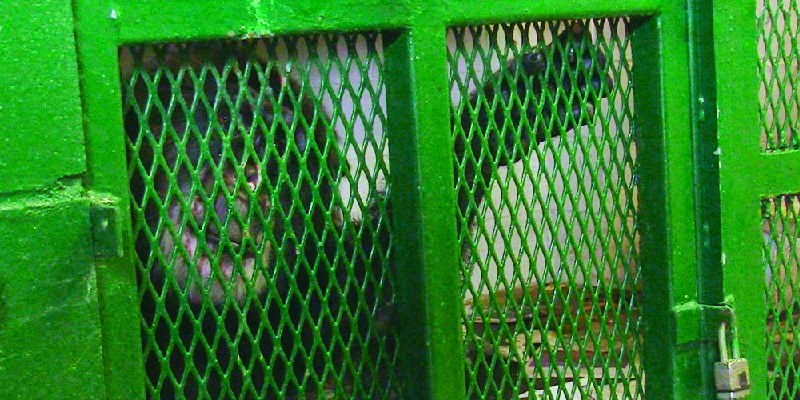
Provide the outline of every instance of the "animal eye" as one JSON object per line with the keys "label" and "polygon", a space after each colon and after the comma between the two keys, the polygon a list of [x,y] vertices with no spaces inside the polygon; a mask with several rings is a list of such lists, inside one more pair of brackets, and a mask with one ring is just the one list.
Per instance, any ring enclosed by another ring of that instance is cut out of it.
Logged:
{"label": "animal eye", "polygon": [[230,115],[226,113],[219,113],[217,119],[218,119],[218,123],[223,126],[227,126],[227,125],[230,121]]}

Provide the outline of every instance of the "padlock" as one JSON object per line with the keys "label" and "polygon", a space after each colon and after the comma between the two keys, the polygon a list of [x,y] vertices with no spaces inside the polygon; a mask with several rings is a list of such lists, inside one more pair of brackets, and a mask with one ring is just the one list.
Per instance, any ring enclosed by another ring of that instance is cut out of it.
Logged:
{"label": "padlock", "polygon": [[727,325],[723,322],[719,329],[719,344],[721,361],[715,364],[715,385],[718,399],[740,399],[745,398],[749,395],[750,387],[750,382],[749,367],[747,359],[740,357],[735,336],[732,348],[732,358],[728,358],[728,345],[726,335]]}

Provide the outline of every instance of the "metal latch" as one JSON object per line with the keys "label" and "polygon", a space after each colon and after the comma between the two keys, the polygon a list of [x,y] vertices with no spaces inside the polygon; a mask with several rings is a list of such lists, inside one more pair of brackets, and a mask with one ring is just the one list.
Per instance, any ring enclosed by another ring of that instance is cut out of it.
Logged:
{"label": "metal latch", "polygon": [[732,358],[728,358],[727,324],[724,322],[720,325],[719,332],[719,346],[721,361],[715,364],[715,385],[718,399],[740,399],[745,398],[749,395],[750,387],[750,379],[748,362],[746,358],[740,358],[738,341],[735,326],[733,330],[733,339],[731,349]]}

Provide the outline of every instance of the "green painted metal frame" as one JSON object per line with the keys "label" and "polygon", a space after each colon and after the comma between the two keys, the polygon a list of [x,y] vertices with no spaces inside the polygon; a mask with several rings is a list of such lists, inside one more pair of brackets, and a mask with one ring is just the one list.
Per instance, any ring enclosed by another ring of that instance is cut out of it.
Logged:
{"label": "green painted metal frame", "polygon": [[[464,390],[458,287],[458,244],[454,228],[441,211],[454,209],[453,177],[448,115],[447,86],[445,27],[453,25],[544,19],[619,16],[642,16],[634,22],[636,121],[640,156],[643,272],[645,281],[646,394],[659,398],[697,398],[698,387],[708,387],[708,379],[695,378],[700,365],[698,324],[681,324],[692,305],[720,298],[699,290],[699,259],[707,257],[696,244],[702,224],[695,223],[696,199],[706,195],[685,188],[697,186],[695,149],[699,146],[692,134],[698,94],[686,37],[690,20],[683,1],[629,0],[610,2],[580,2],[557,0],[539,4],[519,0],[491,3],[468,0],[425,1],[333,0],[244,1],[74,0],[70,3],[51,1],[39,8],[14,0],[0,10],[30,24],[10,31],[0,22],[0,42],[18,41],[17,35],[41,29],[41,15],[59,15],[53,33],[73,30],[69,7],[74,16],[74,43],[69,35],[55,35],[14,45],[25,58],[7,57],[0,68],[11,82],[24,82],[33,75],[46,82],[52,81],[53,60],[34,57],[54,43],[65,44],[64,63],[57,74],[72,91],[32,90],[0,95],[0,113],[8,114],[11,105],[48,103],[60,118],[44,119],[39,112],[18,114],[17,138],[34,138],[52,166],[34,180],[25,175],[42,160],[13,158],[14,167],[8,170],[6,154],[23,154],[32,147],[29,140],[5,141],[1,150],[0,219],[4,242],[31,233],[14,225],[35,221],[30,226],[91,237],[89,204],[94,201],[117,207],[121,219],[124,257],[91,260],[91,240],[71,242],[56,234],[47,237],[61,244],[18,276],[3,270],[2,279],[18,286],[29,278],[53,273],[45,268],[67,256],[73,258],[63,264],[86,276],[90,301],[85,304],[99,310],[99,323],[76,308],[62,318],[85,322],[86,332],[67,332],[64,344],[74,351],[55,356],[29,379],[0,386],[15,398],[21,385],[52,378],[74,397],[143,398],[139,319],[127,197],[128,193],[117,49],[125,43],[286,34],[313,31],[381,30],[387,32],[386,57],[387,63],[392,175],[397,194],[396,217],[407,222],[396,238],[398,252],[408,255],[397,268],[405,272],[398,281],[403,348],[414,350],[403,355],[409,398],[450,398]],[[748,199],[740,203],[723,203],[723,226],[744,229],[723,234],[723,244],[754,242],[744,222],[728,221],[742,203],[757,202],[751,182],[739,182],[731,170],[723,169],[723,199]],[[22,249],[0,253],[1,265],[19,265],[36,249],[25,242]],[[85,136],[74,139],[81,123],[75,104],[56,101],[62,97],[74,99],[79,75]],[[0,371],[24,368],[1,351],[24,352],[21,346],[0,350]],[[739,96],[720,92],[720,104],[747,115]],[[749,328],[759,307],[737,304],[743,329]],[[22,301],[22,291],[0,292],[0,306]],[[744,123],[723,112],[719,129],[744,128]],[[728,157],[723,165],[747,168],[761,156],[739,161]],[[789,174],[783,170],[772,189],[792,187]],[[72,353],[89,355],[71,369],[64,367]],[[67,130],[51,127],[39,121],[59,121],[70,116]],[[717,69],[734,75],[743,72],[718,60]],[[755,355],[756,342],[743,339],[743,352]],[[746,279],[734,272],[725,275],[726,285]],[[775,169],[798,155],[773,157]],[[67,140],[70,144],[47,153],[49,145]],[[32,59],[47,70],[25,67]],[[22,335],[3,326],[1,335]],[[718,12],[732,14],[734,9],[720,5]],[[98,339],[102,349],[102,372],[99,368]],[[763,366],[763,358],[750,363],[753,369]],[[77,63],[67,56],[77,47]],[[739,26],[753,21],[741,19],[730,24]],[[733,138],[726,137],[719,145],[724,148]],[[3,124],[3,135],[15,129]],[[29,9],[16,14],[15,6]],[[53,351],[61,347],[45,343]]]}
{"label": "green painted metal frame", "polygon": [[800,152],[792,151],[770,154],[762,153],[758,112],[761,107],[759,103],[756,1],[739,0],[714,3],[714,37],[716,69],[718,82],[717,107],[721,200],[723,283],[726,292],[731,293],[737,315],[741,353],[749,360],[752,385],[751,399],[767,398],[766,311],[764,284],[765,264],[762,257],[761,199],[781,194],[800,192],[800,181],[797,177],[800,166]]}
{"label": "green painted metal frame", "polygon": [[[390,162],[398,161],[399,165],[392,164],[392,184],[398,200],[394,217],[407,223],[404,229],[397,229],[396,249],[399,254],[407,254],[395,268],[403,273],[396,277],[399,302],[398,322],[401,347],[415,350],[400,353],[405,375],[418,384],[403,387],[409,398],[446,398],[449,394],[462,392],[465,386],[462,360],[452,354],[463,354],[461,347],[459,274],[456,267],[460,259],[455,226],[447,217],[455,206],[453,191],[452,157],[449,119],[440,117],[449,113],[449,99],[440,95],[447,92],[446,47],[439,45],[445,41],[445,28],[434,21],[420,20],[415,29],[403,31],[386,45],[387,75],[399,79],[387,79],[387,95],[390,149]],[[414,235],[400,232],[419,232]],[[428,268],[434,264],[442,268]]]}

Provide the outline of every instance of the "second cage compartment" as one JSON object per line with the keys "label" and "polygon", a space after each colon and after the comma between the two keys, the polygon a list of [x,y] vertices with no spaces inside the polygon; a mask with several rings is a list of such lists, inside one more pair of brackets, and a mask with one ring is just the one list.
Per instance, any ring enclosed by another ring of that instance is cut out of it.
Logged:
{"label": "second cage compartment", "polygon": [[[466,142],[464,155],[457,154],[456,181],[459,191],[460,224],[471,227],[473,234],[461,229],[465,348],[469,398],[639,398],[643,396],[642,338],[640,313],[641,279],[638,267],[637,182],[636,144],[633,129],[632,56],[627,18],[458,27],[448,29],[451,93],[457,109],[453,135],[457,147]],[[487,89],[469,93],[477,86]]]}

